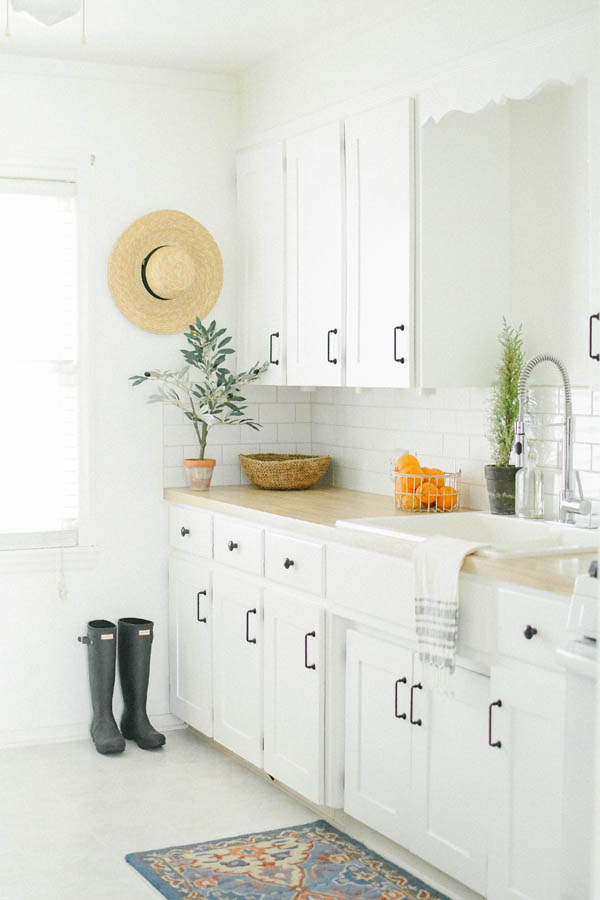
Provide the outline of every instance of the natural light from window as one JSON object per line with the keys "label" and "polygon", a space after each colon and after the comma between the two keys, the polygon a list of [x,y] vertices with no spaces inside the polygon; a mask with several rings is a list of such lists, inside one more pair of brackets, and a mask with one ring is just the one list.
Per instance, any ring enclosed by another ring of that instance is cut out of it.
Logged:
{"label": "natural light from window", "polygon": [[2,434],[0,441],[0,549],[76,544],[79,503],[78,342],[78,295],[77,234],[75,184],[68,182],[0,178],[0,245],[2,249],[2,269],[0,351]]}

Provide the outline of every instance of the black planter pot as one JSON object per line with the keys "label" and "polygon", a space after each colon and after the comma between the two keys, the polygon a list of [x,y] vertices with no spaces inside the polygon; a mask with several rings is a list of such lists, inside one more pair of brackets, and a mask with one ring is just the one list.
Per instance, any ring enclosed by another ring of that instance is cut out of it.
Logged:
{"label": "black planter pot", "polygon": [[515,465],[503,466],[488,465],[484,467],[491,513],[499,515],[515,515],[515,479],[518,469]]}

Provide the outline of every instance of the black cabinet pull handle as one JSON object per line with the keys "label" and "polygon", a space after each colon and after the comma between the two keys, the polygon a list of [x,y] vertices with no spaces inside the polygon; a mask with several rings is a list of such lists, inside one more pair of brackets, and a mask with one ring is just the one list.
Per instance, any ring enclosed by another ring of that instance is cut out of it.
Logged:
{"label": "black cabinet pull handle", "polygon": [[283,564],[284,568],[288,569],[293,566],[294,566],[294,560],[292,560],[288,558],[286,558]]}
{"label": "black cabinet pull handle", "polygon": [[403,325],[395,326],[394,331],[394,346],[393,350],[394,354],[394,361],[404,364],[405,362],[405,357],[398,357],[397,352],[397,335],[398,331],[404,331],[406,327],[402,324]]}
{"label": "black cabinet pull handle", "polygon": [[190,531],[189,529],[182,526],[180,530],[181,536],[184,537],[190,533]]}
{"label": "black cabinet pull handle", "polygon": [[270,334],[269,343],[269,362],[274,365],[279,365],[279,359],[273,359],[273,339],[281,337],[278,330],[277,332]]}
{"label": "black cabinet pull handle", "polygon": [[331,358],[331,334],[337,335],[337,328],[333,328],[335,329],[330,329],[327,333],[327,361],[333,364],[337,364],[338,361],[337,358]]}
{"label": "black cabinet pull handle", "polygon": [[200,596],[202,595],[207,596],[207,590],[202,590],[197,592],[197,621],[200,623],[207,623],[207,617],[200,617]]}
{"label": "black cabinet pull handle", "polygon": [[525,638],[530,641],[538,632],[537,628],[530,626],[532,625],[527,625],[523,633]]}
{"label": "black cabinet pull handle", "polygon": [[406,720],[407,716],[406,712],[399,714],[398,709],[398,684],[407,684],[407,679],[408,678],[404,677],[397,680],[396,679],[394,693],[395,693],[394,700],[394,710],[396,718]]}
{"label": "black cabinet pull handle", "polygon": [[410,695],[410,724],[420,726],[422,725],[422,719],[420,718],[416,720],[413,717],[414,691],[416,689],[420,690],[424,689],[421,683],[416,683],[411,686]]}
{"label": "black cabinet pull handle", "polygon": [[600,352],[595,354],[593,352],[593,320],[596,319],[600,321],[600,313],[596,313],[589,316],[589,357],[596,361],[600,361]]}
{"label": "black cabinet pull handle", "polygon": [[231,552],[238,548],[238,544],[231,540],[228,543],[228,550]]}
{"label": "black cabinet pull handle", "polygon": [[500,740],[496,741],[492,741],[492,725],[493,707],[502,708],[502,703],[501,698],[489,704],[488,717],[488,743],[490,747],[495,748],[501,748],[502,744]]}
{"label": "black cabinet pull handle", "polygon": [[256,615],[257,613],[257,608],[253,608],[246,611],[246,640],[248,643],[255,644],[257,643],[256,638],[250,638],[249,633],[249,618],[251,614]]}
{"label": "black cabinet pull handle", "polygon": [[306,669],[315,670],[317,665],[315,664],[308,665],[308,637],[316,637],[316,631],[312,631],[305,634],[304,643],[304,665]]}

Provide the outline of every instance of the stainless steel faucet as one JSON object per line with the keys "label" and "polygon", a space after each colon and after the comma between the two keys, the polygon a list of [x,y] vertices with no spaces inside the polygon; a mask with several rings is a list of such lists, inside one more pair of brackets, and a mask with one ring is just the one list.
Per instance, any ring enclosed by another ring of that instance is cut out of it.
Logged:
{"label": "stainless steel faucet", "polygon": [[[591,502],[583,497],[579,473],[573,471],[573,427],[571,382],[565,364],[557,357],[547,354],[538,354],[527,361],[521,372],[518,385],[518,401],[519,405],[518,420],[515,424],[516,443],[515,447],[517,467],[522,465],[525,443],[525,417],[527,401],[527,384],[532,371],[541,362],[551,362],[557,367],[562,377],[565,399],[565,415],[562,425],[563,432],[562,445],[562,483],[559,498],[559,521],[570,524],[575,524],[575,515],[589,515],[591,510]],[[573,484],[577,480],[578,492],[576,495]]]}

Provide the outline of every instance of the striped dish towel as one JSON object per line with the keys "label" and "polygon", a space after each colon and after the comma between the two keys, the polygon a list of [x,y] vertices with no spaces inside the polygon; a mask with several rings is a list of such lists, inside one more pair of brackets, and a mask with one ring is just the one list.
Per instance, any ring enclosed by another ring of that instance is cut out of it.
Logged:
{"label": "striped dish towel", "polygon": [[419,543],[414,551],[416,628],[419,656],[422,666],[424,687],[450,691],[450,678],[455,668],[455,657],[458,633],[459,607],[458,577],[465,557],[485,544],[440,536],[436,536]]}

